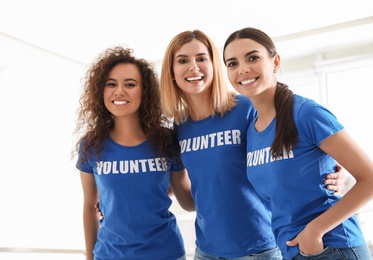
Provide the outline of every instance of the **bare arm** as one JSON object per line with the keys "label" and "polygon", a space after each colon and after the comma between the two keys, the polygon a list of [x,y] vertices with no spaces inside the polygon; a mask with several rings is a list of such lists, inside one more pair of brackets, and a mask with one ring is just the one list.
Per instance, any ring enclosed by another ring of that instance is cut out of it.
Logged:
{"label": "bare arm", "polygon": [[94,179],[93,174],[89,174],[84,172],[80,172],[81,181],[83,190],[83,221],[85,241],[86,253],[86,260],[93,260],[94,258],[93,253],[93,249],[96,242],[97,233],[99,228],[98,222],[99,216],[95,205],[98,203],[98,193],[96,184]]}
{"label": "bare arm", "polygon": [[183,170],[178,172],[171,172],[170,183],[171,189],[169,189],[169,194],[174,194],[178,202],[183,209],[190,212],[195,210],[194,200],[193,199],[191,193],[191,185],[186,169]]}
{"label": "bare arm", "polygon": [[373,197],[373,161],[369,157],[350,136],[345,129],[329,137],[321,143],[321,149],[337,160],[356,180],[355,185],[333,206],[308,224],[298,235],[292,242],[299,245],[301,252],[308,254],[313,254],[319,252],[323,249],[322,238],[326,232],[331,230],[351,216],[370,201]]}

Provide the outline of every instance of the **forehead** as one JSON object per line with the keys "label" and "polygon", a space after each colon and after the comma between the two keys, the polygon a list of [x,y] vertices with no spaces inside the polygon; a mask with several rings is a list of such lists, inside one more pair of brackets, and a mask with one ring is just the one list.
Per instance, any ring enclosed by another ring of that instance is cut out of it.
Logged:
{"label": "forehead", "polygon": [[141,78],[140,72],[137,66],[131,63],[121,63],[114,66],[109,73],[109,77],[115,76],[118,77],[118,76],[136,78]]}
{"label": "forehead", "polygon": [[180,49],[175,52],[175,57],[182,55],[189,56],[191,56],[203,54],[209,54],[207,46],[202,42],[198,40],[194,39],[190,42],[186,43],[183,45],[182,45]]}
{"label": "forehead", "polygon": [[226,56],[236,55],[249,52],[255,50],[261,52],[267,52],[266,48],[261,44],[251,39],[246,38],[244,39],[236,39],[231,42],[226,48],[224,52]]}

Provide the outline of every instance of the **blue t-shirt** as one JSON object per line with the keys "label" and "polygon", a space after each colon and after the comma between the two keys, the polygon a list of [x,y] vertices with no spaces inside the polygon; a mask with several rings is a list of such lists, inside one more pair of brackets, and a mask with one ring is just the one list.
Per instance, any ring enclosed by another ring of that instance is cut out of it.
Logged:
{"label": "blue t-shirt", "polygon": [[[327,189],[323,183],[327,174],[335,171],[336,161],[320,149],[320,142],[344,128],[331,112],[312,100],[295,95],[294,109],[293,114],[298,133],[298,145],[288,153],[283,153],[282,157],[275,161],[269,152],[275,135],[276,118],[263,132],[256,132],[254,125],[255,120],[249,125],[247,148],[247,176],[261,197],[269,203],[272,214],[272,225],[276,240],[284,258],[292,258],[299,252],[299,248],[286,246],[286,241],[294,239],[301,230],[312,220],[335,204],[340,198]],[[355,217],[352,217],[324,235],[323,240],[325,246],[336,248],[347,248],[364,244],[364,239]]]}
{"label": "blue t-shirt", "polygon": [[238,102],[236,106],[222,117],[219,115],[211,116],[203,120],[197,121],[189,120],[176,127],[181,148],[182,161],[187,169],[192,185],[192,192],[196,208],[196,218],[195,222],[196,236],[196,245],[203,251],[214,256],[231,258],[249,255],[275,246],[275,242],[271,228],[269,212],[264,206],[262,201],[252,187],[246,176],[246,138],[247,128],[254,115],[255,111],[249,99],[243,96],[237,95]]}
{"label": "blue t-shirt", "polygon": [[95,259],[140,259],[144,260],[157,259],[174,260],[181,257],[185,254],[184,244],[174,215],[168,210],[172,202],[168,195],[168,189],[170,181],[170,171],[181,171],[184,167],[169,159],[165,160],[154,154],[150,144],[146,141],[137,146],[127,147],[118,144],[109,137],[103,142],[103,150],[100,155],[101,161],[92,153],[89,159],[76,166],[81,171],[93,174],[98,189],[100,208],[104,217],[103,221],[101,221],[94,250]]}

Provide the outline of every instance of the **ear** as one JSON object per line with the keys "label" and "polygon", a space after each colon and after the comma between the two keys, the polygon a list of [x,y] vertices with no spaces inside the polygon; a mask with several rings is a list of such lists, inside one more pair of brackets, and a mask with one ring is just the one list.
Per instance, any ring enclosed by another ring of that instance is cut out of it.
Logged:
{"label": "ear", "polygon": [[273,59],[274,65],[274,71],[272,72],[277,73],[278,69],[279,71],[280,63],[280,55],[278,54],[277,53],[274,57],[274,61]]}

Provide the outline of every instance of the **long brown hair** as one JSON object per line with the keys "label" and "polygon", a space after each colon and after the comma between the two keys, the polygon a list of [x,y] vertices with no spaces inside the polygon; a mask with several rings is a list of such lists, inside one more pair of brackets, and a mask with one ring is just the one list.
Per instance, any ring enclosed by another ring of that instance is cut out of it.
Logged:
{"label": "long brown hair", "polygon": [[172,157],[178,155],[178,150],[173,144],[174,133],[171,128],[171,122],[162,113],[160,102],[159,82],[158,77],[152,65],[143,59],[139,59],[133,56],[133,50],[119,46],[108,49],[99,55],[96,60],[87,71],[84,80],[84,91],[79,100],[80,106],[78,110],[78,117],[76,121],[76,128],[74,132],[81,135],[75,146],[75,154],[79,148],[79,144],[84,140],[82,144],[82,159],[86,158],[94,147],[97,157],[102,150],[102,142],[108,135],[110,131],[114,126],[114,121],[110,113],[104,105],[103,95],[104,87],[108,77],[109,73],[116,64],[127,63],[133,64],[139,69],[142,79],[142,98],[139,110],[139,117],[141,125],[147,140],[155,147],[160,155],[166,155]]}
{"label": "long brown hair", "polygon": [[[277,83],[274,101],[276,113],[276,132],[274,140],[271,146],[271,153],[275,158],[281,155],[284,149],[289,153],[291,149],[297,145],[298,141],[298,132],[294,120],[293,115],[294,95],[287,85],[283,83],[277,82]],[[271,38],[262,31],[251,27],[247,27],[232,33],[227,39],[224,45],[223,52],[224,53],[227,46],[236,39],[250,39],[255,41],[264,46],[267,50],[270,56],[273,57],[277,54],[276,48]],[[223,58],[225,61],[225,57],[223,54]]]}
{"label": "long brown hair", "polygon": [[169,117],[173,117],[176,123],[178,124],[185,121],[189,118],[189,113],[191,108],[183,91],[177,86],[176,81],[173,80],[174,76],[173,66],[175,53],[185,44],[190,42],[195,39],[202,42],[207,48],[213,64],[213,82],[211,87],[210,110],[211,115],[218,113],[222,116],[236,105],[235,93],[228,90],[222,63],[218,50],[212,41],[206,34],[199,30],[194,30],[192,31],[185,31],[177,35],[172,39],[167,48],[163,59],[162,70],[160,81],[161,94],[161,103],[164,113]]}

